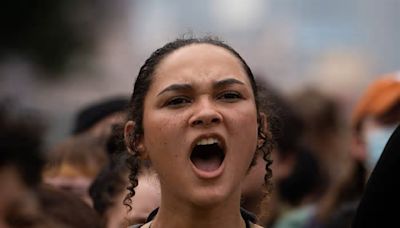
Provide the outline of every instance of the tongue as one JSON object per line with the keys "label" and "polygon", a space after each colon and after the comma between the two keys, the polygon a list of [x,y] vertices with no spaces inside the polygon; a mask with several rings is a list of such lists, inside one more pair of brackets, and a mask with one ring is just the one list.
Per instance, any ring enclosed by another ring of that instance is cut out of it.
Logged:
{"label": "tongue", "polygon": [[193,160],[193,163],[196,167],[197,168],[203,171],[210,172],[215,170],[218,169],[221,163],[221,160],[217,157],[219,156],[213,156],[206,159],[198,158],[197,158]]}

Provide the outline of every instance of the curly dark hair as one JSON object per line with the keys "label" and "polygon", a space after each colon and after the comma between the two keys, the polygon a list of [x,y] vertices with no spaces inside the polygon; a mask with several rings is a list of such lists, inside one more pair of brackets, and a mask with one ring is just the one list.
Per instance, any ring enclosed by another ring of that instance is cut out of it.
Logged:
{"label": "curly dark hair", "polygon": [[[248,77],[252,87],[253,94],[255,98],[256,107],[258,115],[258,121],[259,125],[258,130],[258,137],[262,140],[262,144],[258,145],[256,153],[262,153],[262,157],[266,162],[266,171],[265,180],[266,194],[271,190],[271,183],[272,171],[270,167],[272,163],[270,156],[272,145],[272,138],[270,133],[263,128],[264,124],[259,112],[259,103],[256,83],[252,71],[243,58],[231,47],[222,41],[215,37],[208,36],[201,38],[180,38],[166,44],[162,47],[153,52],[140,69],[134,87],[129,106],[134,108],[129,108],[128,120],[131,120],[135,123],[133,131],[127,137],[127,146],[131,152],[127,159],[127,161],[130,171],[129,177],[130,185],[127,189],[131,192],[125,197],[124,204],[129,206],[132,201],[131,199],[135,194],[135,188],[138,184],[137,176],[142,162],[140,158],[137,149],[136,144],[144,132],[143,125],[143,120],[144,102],[146,95],[153,80],[154,73],[162,60],[175,51],[183,47],[195,44],[209,44],[224,48],[238,58],[242,65]],[[252,164],[254,166],[255,155]]]}

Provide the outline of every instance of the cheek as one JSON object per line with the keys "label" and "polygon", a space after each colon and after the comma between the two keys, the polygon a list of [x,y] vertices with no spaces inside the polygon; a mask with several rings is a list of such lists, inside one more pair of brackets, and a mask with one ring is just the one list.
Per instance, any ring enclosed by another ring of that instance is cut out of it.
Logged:
{"label": "cheek", "polygon": [[237,112],[231,114],[230,119],[229,131],[231,132],[233,142],[233,146],[234,150],[238,150],[234,153],[237,154],[238,160],[245,163],[250,163],[253,158],[255,152],[256,152],[258,136],[257,123],[257,117],[254,110],[254,112],[244,110]]}
{"label": "cheek", "polygon": [[243,109],[245,110],[240,110],[236,112],[232,112],[230,115],[230,120],[229,122],[231,123],[230,128],[232,130],[233,134],[248,143],[253,144],[256,146],[258,133],[258,129],[257,116],[255,113],[255,109],[253,112],[248,110]]}
{"label": "cheek", "polygon": [[152,152],[162,151],[164,154],[168,154],[170,156],[176,156],[169,153],[169,151],[176,152],[177,142],[181,142],[182,136],[179,129],[181,129],[181,122],[179,122],[180,118],[172,116],[158,115],[154,115],[151,117],[149,116],[144,122],[144,129],[146,129],[144,133],[144,143],[146,150],[151,157]]}

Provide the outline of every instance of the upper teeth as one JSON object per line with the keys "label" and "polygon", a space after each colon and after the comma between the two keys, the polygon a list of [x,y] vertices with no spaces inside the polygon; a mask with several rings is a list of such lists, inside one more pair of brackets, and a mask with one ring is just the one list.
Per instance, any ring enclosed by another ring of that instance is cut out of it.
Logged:
{"label": "upper teeth", "polygon": [[197,141],[197,145],[208,145],[212,144],[219,143],[219,140],[215,138],[204,138],[206,139],[201,139],[198,143]]}

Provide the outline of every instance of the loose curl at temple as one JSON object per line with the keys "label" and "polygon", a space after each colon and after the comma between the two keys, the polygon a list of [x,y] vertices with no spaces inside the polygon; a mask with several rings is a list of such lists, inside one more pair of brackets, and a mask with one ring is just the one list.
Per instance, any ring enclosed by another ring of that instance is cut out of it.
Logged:
{"label": "loose curl at temple", "polygon": [[126,146],[130,152],[126,162],[130,170],[129,179],[130,184],[127,188],[129,192],[124,200],[124,204],[129,207],[132,202],[131,198],[135,195],[135,188],[138,184],[138,179],[137,177],[142,161],[137,145],[144,132],[143,125],[143,121],[144,101],[153,80],[154,73],[162,60],[175,51],[183,47],[195,44],[209,44],[223,48],[227,50],[240,60],[251,84],[255,100],[258,117],[258,121],[259,125],[258,130],[258,134],[259,142],[254,157],[256,157],[256,153],[262,153],[262,157],[266,162],[266,169],[265,180],[266,194],[270,192],[271,188],[271,183],[272,171],[270,167],[272,163],[270,156],[273,145],[273,141],[270,132],[264,127],[266,123],[259,113],[259,103],[256,83],[252,72],[247,64],[241,56],[231,47],[217,38],[208,36],[201,38],[181,38],[167,44],[153,52],[140,69],[134,85],[134,89],[131,98],[129,108],[128,121],[134,121],[133,131],[125,135]]}

